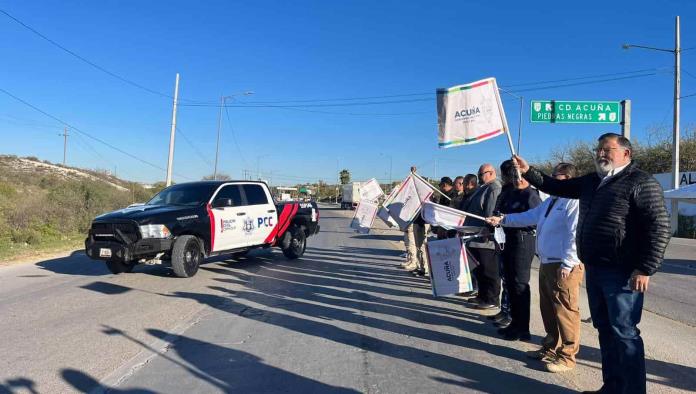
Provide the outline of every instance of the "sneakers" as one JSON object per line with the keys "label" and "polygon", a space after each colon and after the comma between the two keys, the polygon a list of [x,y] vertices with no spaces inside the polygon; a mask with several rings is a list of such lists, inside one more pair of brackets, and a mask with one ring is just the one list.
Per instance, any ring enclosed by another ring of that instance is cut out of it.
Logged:
{"label": "sneakers", "polygon": [[513,320],[509,317],[506,316],[501,319],[497,321],[493,322],[494,326],[501,328],[505,328],[509,326]]}
{"label": "sneakers", "polygon": [[557,357],[555,352],[553,350],[544,348],[539,348],[541,349],[524,352],[528,358],[549,362],[555,361]]}
{"label": "sneakers", "polygon": [[489,320],[492,320],[493,322],[497,322],[507,317],[507,314],[504,312],[502,311],[498,313],[498,314],[485,317]]}
{"label": "sneakers", "polygon": [[562,361],[559,359],[557,359],[552,362],[546,363],[545,365],[545,369],[549,372],[556,373],[567,372],[573,370],[573,367],[571,367],[567,365]]}

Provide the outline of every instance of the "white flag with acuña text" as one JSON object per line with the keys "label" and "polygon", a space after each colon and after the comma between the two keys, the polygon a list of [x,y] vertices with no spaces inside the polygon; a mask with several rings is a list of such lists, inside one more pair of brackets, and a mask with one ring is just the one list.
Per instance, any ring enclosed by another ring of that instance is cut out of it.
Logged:
{"label": "white flag with acu\u00f1a text", "polygon": [[476,143],[489,139],[508,132],[508,126],[499,92],[495,78],[487,78],[467,84],[455,86],[450,88],[437,90],[438,134],[438,148],[447,148]]}
{"label": "white flag with acu\u00f1a text", "polygon": [[354,216],[351,222],[350,227],[354,229],[358,232],[363,234],[367,234],[372,226],[373,222],[378,210],[378,205],[372,201],[366,200],[361,200],[357,208]]}
{"label": "white flag with acu\u00f1a text", "polygon": [[473,287],[467,252],[463,242],[459,237],[427,242],[426,246],[430,268],[432,290],[434,296],[442,296],[455,294],[473,290]]}
{"label": "white flag with acu\u00f1a text", "polygon": [[423,205],[421,215],[426,223],[448,229],[455,229],[463,227],[466,217],[467,217],[465,213],[456,209],[427,201]]}
{"label": "white flag with acu\u00f1a text", "polygon": [[384,193],[381,188],[378,182],[374,177],[368,181],[362,184],[360,188],[360,196],[361,200],[375,201],[385,194]]}
{"label": "white flag with acu\u00f1a text", "polygon": [[385,201],[384,205],[393,219],[395,220],[401,230],[405,231],[408,226],[420,211],[422,204],[430,198],[434,191],[434,187],[418,175],[414,174],[410,174],[402,183],[398,191]]}

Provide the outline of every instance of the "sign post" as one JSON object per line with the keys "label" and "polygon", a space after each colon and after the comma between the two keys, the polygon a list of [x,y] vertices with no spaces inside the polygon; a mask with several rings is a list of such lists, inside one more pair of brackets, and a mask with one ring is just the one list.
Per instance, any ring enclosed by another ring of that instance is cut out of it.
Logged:
{"label": "sign post", "polygon": [[622,128],[622,136],[630,140],[631,122],[631,100],[621,100],[622,112],[622,120],[621,124]]}

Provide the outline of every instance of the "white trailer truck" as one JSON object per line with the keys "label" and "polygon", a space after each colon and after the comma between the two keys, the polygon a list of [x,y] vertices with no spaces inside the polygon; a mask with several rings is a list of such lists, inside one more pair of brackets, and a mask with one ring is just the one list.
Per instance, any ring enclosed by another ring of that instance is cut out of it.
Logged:
{"label": "white trailer truck", "polygon": [[342,185],[342,194],[341,209],[355,209],[360,201],[360,182],[351,182],[346,184]]}

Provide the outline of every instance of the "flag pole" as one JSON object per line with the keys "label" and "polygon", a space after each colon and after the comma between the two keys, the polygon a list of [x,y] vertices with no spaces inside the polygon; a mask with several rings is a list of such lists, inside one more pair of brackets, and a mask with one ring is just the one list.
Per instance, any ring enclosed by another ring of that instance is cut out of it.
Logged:
{"label": "flag pole", "polygon": [[[497,96],[498,103],[503,120],[503,123],[505,128],[505,132],[508,141],[509,147],[513,157],[516,156],[516,152],[514,146],[511,136],[504,109],[499,95]],[[496,88],[501,91],[508,94],[521,100],[523,99],[522,97],[504,89],[497,86],[496,82]],[[519,168],[516,167],[517,179],[522,179],[522,177]],[[522,117],[520,113],[520,122],[519,129],[521,134],[521,129]],[[519,110],[522,111],[522,105]]]}
{"label": "flag pole", "polygon": [[451,197],[448,196],[441,191],[437,188],[436,188],[421,176],[415,172],[411,173],[416,176],[419,179],[424,182],[429,186],[435,191],[449,200],[451,200]]}

